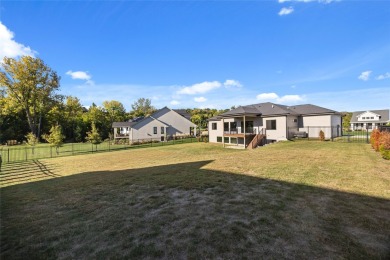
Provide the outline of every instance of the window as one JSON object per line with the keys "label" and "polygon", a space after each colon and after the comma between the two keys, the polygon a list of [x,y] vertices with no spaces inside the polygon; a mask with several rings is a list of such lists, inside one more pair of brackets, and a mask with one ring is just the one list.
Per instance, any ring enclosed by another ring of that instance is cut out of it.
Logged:
{"label": "window", "polygon": [[276,120],[267,120],[266,123],[266,129],[269,130],[276,130]]}
{"label": "window", "polygon": [[295,124],[298,120],[297,119],[293,119],[293,121]]}
{"label": "window", "polygon": [[153,133],[156,134],[157,134],[157,127],[153,127]]}
{"label": "window", "polygon": [[161,127],[161,134],[164,134],[165,132],[165,128],[163,127]]}
{"label": "window", "polygon": [[230,122],[230,126],[231,130],[236,130],[237,128],[237,123],[235,122]]}
{"label": "window", "polygon": [[229,137],[224,137],[224,143],[229,143]]}
{"label": "window", "polygon": [[221,136],[217,136],[217,142],[222,142],[222,137]]}
{"label": "window", "polygon": [[371,117],[371,119],[374,119],[374,117]]}
{"label": "window", "polygon": [[225,122],[224,125],[224,131],[229,131],[229,123]]}
{"label": "window", "polygon": [[[245,132],[248,133],[253,133],[253,121],[246,121],[245,124]],[[243,121],[241,121],[241,133],[244,133]]]}
{"label": "window", "polygon": [[231,136],[230,141],[232,144],[236,144],[237,142],[237,138],[232,137]]}
{"label": "window", "polygon": [[217,130],[217,123],[212,123],[212,130]]}
{"label": "window", "polygon": [[364,117],[362,117],[362,119],[367,119]]}

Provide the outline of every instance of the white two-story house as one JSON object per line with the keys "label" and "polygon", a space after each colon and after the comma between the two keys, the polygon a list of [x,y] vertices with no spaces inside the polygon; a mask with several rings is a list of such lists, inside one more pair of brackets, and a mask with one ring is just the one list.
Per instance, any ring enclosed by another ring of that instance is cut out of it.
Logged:
{"label": "white two-story house", "polygon": [[375,129],[379,126],[385,125],[390,122],[390,111],[389,109],[385,109],[383,110],[358,111],[354,112],[353,112],[350,123],[351,129],[352,130],[365,130],[372,131],[370,130]]}

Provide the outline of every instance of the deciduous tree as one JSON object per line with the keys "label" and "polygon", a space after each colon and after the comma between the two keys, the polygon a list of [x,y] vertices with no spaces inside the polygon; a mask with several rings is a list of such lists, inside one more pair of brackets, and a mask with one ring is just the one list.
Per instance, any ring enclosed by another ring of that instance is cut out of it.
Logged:
{"label": "deciduous tree", "polygon": [[58,155],[59,151],[59,147],[61,147],[63,143],[63,141],[65,137],[62,133],[61,127],[59,125],[53,126],[50,130],[50,134],[46,134],[41,137],[46,140],[48,142],[53,146],[56,147],[56,152]]}
{"label": "deciduous tree", "polygon": [[156,111],[156,107],[155,109],[151,104],[151,100],[147,98],[139,98],[138,100],[131,105],[132,109],[132,110],[130,113],[130,114],[133,118],[137,117],[141,117],[141,116],[145,117],[150,115]]}
{"label": "deciduous tree", "polygon": [[4,57],[1,65],[0,78],[0,86],[2,94],[1,101],[3,108],[2,110],[16,112],[23,110],[25,114],[31,131],[35,136],[39,136],[43,114],[48,110],[48,108],[53,101],[59,100],[62,96],[55,94],[59,87],[60,77],[40,59],[27,56],[22,56],[20,60]]}

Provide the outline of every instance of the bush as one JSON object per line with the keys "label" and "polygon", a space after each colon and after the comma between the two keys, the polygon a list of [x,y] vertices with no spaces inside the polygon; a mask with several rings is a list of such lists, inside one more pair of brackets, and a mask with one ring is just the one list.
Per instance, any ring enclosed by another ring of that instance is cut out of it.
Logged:
{"label": "bush", "polygon": [[387,132],[383,131],[385,132],[380,132],[379,140],[378,143],[379,141],[379,146],[384,148],[386,150],[390,150],[390,132]]}
{"label": "bush", "polygon": [[390,160],[390,150],[388,150],[384,149],[383,145],[381,146],[380,147],[380,152],[382,156],[382,158],[387,159],[385,160]]}
{"label": "bush", "polygon": [[374,129],[371,133],[370,137],[370,141],[371,145],[375,151],[379,151],[380,143],[380,141],[379,140],[382,133],[377,129]]}
{"label": "bush", "polygon": [[390,132],[380,132],[379,143],[379,150],[381,154],[384,159],[390,160]]}
{"label": "bush", "polygon": [[322,142],[323,141],[325,140],[325,135],[323,131],[321,130],[320,130],[319,134],[319,138]]}

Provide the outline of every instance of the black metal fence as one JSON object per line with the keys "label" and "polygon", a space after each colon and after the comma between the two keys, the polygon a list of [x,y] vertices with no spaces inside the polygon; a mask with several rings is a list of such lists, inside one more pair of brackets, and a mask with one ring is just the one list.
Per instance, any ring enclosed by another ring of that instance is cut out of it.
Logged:
{"label": "black metal fence", "polygon": [[49,158],[68,156],[80,154],[115,151],[120,150],[134,149],[150,147],[164,146],[194,142],[205,141],[202,137],[198,138],[192,137],[176,136],[168,141],[161,141],[157,139],[150,138],[146,139],[139,139],[135,140],[131,143],[127,142],[117,143],[113,141],[106,141],[97,145],[89,143],[67,143],[58,148],[45,144],[38,145],[34,147],[25,145],[11,146],[4,146],[0,147],[0,154],[3,164],[7,163],[40,159]]}
{"label": "black metal fence", "polygon": [[371,129],[355,130],[343,130],[340,126],[333,127],[325,126],[311,126],[307,127],[300,127],[302,128],[290,127],[288,129],[288,139],[292,140],[296,139],[309,140],[320,140],[320,131],[324,132],[325,140],[339,142],[347,142],[349,143],[354,142],[365,143],[369,143],[370,139]]}

